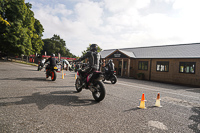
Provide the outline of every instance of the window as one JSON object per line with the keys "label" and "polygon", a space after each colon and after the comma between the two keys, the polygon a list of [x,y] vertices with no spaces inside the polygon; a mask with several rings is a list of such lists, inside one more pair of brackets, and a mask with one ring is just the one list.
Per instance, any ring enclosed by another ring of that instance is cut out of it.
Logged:
{"label": "window", "polygon": [[195,73],[195,69],[196,63],[194,62],[180,62],[179,68],[179,72],[182,73],[190,73],[194,74]]}
{"label": "window", "polygon": [[148,70],[148,61],[139,61],[139,64],[138,69],[141,70]]}
{"label": "window", "polygon": [[164,62],[160,61],[162,62],[157,62],[157,66],[156,71],[164,72],[168,72],[169,70],[169,62]]}

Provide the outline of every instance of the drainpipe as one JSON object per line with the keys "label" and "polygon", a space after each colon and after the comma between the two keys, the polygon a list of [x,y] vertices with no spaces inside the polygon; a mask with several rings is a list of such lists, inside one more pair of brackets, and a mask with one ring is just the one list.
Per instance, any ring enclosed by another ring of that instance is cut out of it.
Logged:
{"label": "drainpipe", "polygon": [[122,58],[122,62],[121,71],[121,78],[123,75],[123,60]]}
{"label": "drainpipe", "polygon": [[150,59],[150,65],[149,76],[149,80],[151,80],[151,73],[152,63],[152,59]]}
{"label": "drainpipe", "polygon": [[130,59],[128,59],[128,79],[130,76]]}

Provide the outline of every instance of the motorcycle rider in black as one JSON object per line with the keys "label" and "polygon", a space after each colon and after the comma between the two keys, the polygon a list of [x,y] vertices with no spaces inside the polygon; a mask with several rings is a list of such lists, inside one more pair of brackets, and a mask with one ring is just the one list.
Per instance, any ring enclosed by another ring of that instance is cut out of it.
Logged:
{"label": "motorcycle rider in black", "polygon": [[58,62],[55,57],[55,54],[52,54],[51,57],[46,60],[44,64],[46,64],[49,60],[50,64],[47,65],[46,69],[53,69],[56,65]]}
{"label": "motorcycle rider in black", "polygon": [[111,71],[114,71],[114,64],[111,58],[105,66],[104,65],[105,71],[106,74],[110,74]]}
{"label": "motorcycle rider in black", "polygon": [[82,82],[86,84],[86,88],[88,87],[87,82],[86,83],[86,78],[83,78],[84,74],[82,73],[89,73],[93,70],[98,70],[100,69],[100,65],[101,59],[100,61],[101,57],[100,55],[97,51],[97,49],[98,45],[96,44],[91,44],[90,47],[90,51],[89,51],[82,57],[75,61],[75,62],[79,62],[87,58],[89,63],[86,67],[83,68],[83,70],[79,70],[79,73],[81,73],[81,78],[84,79],[85,79],[85,80]]}

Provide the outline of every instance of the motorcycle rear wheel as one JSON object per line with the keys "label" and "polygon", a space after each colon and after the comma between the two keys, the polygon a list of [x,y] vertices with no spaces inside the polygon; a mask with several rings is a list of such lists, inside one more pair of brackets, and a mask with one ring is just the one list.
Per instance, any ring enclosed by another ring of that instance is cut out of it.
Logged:
{"label": "motorcycle rear wheel", "polygon": [[55,71],[51,71],[51,80],[54,81],[55,81],[57,76]]}
{"label": "motorcycle rear wheel", "polygon": [[95,101],[99,102],[103,100],[105,97],[106,92],[105,89],[104,84],[100,81],[96,81],[96,84],[95,82],[94,87],[95,91],[93,92],[92,93],[93,97],[95,100]]}
{"label": "motorcycle rear wheel", "polygon": [[75,82],[75,85],[77,92],[81,92],[82,90],[82,82],[78,77]]}
{"label": "motorcycle rear wheel", "polygon": [[117,77],[114,75],[113,75],[110,80],[112,84],[115,84],[117,81]]}

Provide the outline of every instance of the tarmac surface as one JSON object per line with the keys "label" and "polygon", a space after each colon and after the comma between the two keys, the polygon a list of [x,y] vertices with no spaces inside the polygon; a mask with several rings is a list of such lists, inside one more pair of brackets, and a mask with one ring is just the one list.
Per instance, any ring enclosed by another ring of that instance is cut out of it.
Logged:
{"label": "tarmac surface", "polygon": [[[37,67],[28,65],[11,62],[6,62],[0,61],[0,133],[14,133],[12,132],[26,133],[30,132],[37,133],[89,133],[101,133],[162,133],[200,133],[200,88],[168,84],[142,80],[119,78],[116,84],[112,84],[108,81],[104,82],[106,90],[106,96],[104,100],[98,103],[94,100],[90,91],[84,89],[81,93],[77,93],[74,86],[75,80],[75,72],[63,71],[66,75],[62,80],[62,73],[57,73],[57,81],[46,80],[44,69],[41,71],[37,71]],[[143,93],[145,94],[145,105],[146,109],[141,109],[136,106],[140,106],[140,100]],[[160,103],[162,107],[155,107],[156,98],[159,91],[161,99]]]}

